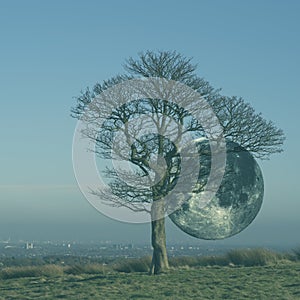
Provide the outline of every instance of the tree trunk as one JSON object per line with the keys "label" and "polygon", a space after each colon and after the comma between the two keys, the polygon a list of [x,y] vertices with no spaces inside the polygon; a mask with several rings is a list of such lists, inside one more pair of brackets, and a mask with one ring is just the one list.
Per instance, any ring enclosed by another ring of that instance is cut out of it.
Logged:
{"label": "tree trunk", "polygon": [[151,215],[152,241],[153,253],[151,265],[150,270],[150,274],[157,274],[165,272],[169,269],[168,259],[167,255],[166,244],[165,221],[164,210],[164,206],[162,201],[156,201],[152,203],[151,211]]}

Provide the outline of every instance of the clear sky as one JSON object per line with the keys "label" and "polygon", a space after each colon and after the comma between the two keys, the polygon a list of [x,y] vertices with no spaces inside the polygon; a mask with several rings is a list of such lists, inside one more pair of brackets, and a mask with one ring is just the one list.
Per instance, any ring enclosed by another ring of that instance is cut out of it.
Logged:
{"label": "clear sky", "polygon": [[[70,109],[75,103],[74,97],[83,89],[123,71],[122,66],[126,58],[144,50],[176,50],[198,63],[198,74],[206,78],[213,86],[222,88],[224,94],[241,96],[253,105],[255,109],[283,129],[287,137],[283,153],[275,155],[268,161],[260,162],[265,179],[265,197],[261,211],[253,223],[244,231],[225,243],[258,243],[300,244],[299,235],[300,225],[299,142],[300,108],[299,94],[300,80],[300,1],[275,1],[204,0],[200,1],[66,1],[1,0],[0,5],[0,97],[1,104],[0,131],[1,144],[0,153],[0,239],[12,238],[35,239],[64,239],[150,241],[149,224],[141,225],[124,224],[104,217],[89,205],[79,191],[73,174],[71,153],[72,141],[76,120],[70,118]],[[173,224],[168,223],[169,241],[181,240],[198,241],[180,232]]]}

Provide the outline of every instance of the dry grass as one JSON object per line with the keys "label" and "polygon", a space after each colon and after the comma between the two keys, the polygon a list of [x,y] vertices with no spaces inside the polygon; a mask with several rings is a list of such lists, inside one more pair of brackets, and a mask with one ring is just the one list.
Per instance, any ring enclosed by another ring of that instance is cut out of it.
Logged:
{"label": "dry grass", "polygon": [[150,268],[151,261],[151,257],[150,256],[146,256],[138,259],[127,259],[116,262],[113,266],[113,268],[115,271],[128,273],[135,272],[148,272]]}
{"label": "dry grass", "polygon": [[266,265],[275,264],[281,261],[288,260],[293,260],[291,256],[287,255],[280,254],[266,249],[239,249],[237,250],[230,250],[227,254],[215,256],[209,256],[189,257],[185,256],[181,257],[177,257],[170,259],[170,265],[173,267],[192,267],[215,266],[243,266],[247,267],[252,266],[262,266]]}
{"label": "dry grass", "polygon": [[260,248],[258,249],[250,249],[232,250],[227,253],[226,256],[231,264],[248,267],[249,266],[262,266],[276,263],[284,259],[285,257],[281,254],[265,249]]}
{"label": "dry grass", "polygon": [[[78,263],[71,265],[64,266],[56,264],[50,264],[31,266],[21,266],[7,267],[1,270],[0,271],[0,279],[5,279],[27,277],[41,277],[39,276],[52,277],[67,275],[96,274],[106,274],[110,272],[115,272],[132,273],[136,272],[145,273],[149,271],[151,260],[151,256],[134,259],[124,259],[116,261],[108,265],[105,265],[97,263],[92,264]],[[227,254],[215,256],[202,256],[192,257],[186,256],[171,258],[169,261],[171,269],[186,268],[184,269],[212,266],[217,266],[221,267],[226,266],[242,266],[247,267],[273,265],[282,262],[288,262],[297,261],[300,257],[300,251],[294,250],[294,255],[288,254],[283,255],[266,249],[240,249],[238,250],[230,250]]]}
{"label": "dry grass", "polygon": [[64,272],[63,267],[56,265],[45,265],[41,266],[29,266],[11,267],[5,268],[1,270],[0,274],[0,278],[3,279],[17,278],[26,277],[38,277],[43,276],[50,277],[54,277],[63,275]]}
{"label": "dry grass", "polygon": [[295,257],[295,260],[300,260],[300,247],[297,248],[292,250]]}
{"label": "dry grass", "polygon": [[109,271],[109,267],[107,267],[101,264],[88,264],[86,265],[80,265],[68,266],[64,268],[64,273],[67,274],[71,274],[75,275],[82,274],[104,274],[108,272]]}

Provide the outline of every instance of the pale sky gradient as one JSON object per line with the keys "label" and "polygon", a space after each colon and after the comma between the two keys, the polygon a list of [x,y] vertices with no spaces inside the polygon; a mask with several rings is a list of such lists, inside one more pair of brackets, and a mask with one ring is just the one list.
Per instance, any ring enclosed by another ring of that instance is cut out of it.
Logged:
{"label": "pale sky gradient", "polygon": [[[1,141],[0,156],[0,239],[12,238],[37,239],[64,239],[150,241],[149,225],[127,225],[104,217],[89,205],[77,187],[72,168],[71,146],[76,120],[70,118],[70,109],[75,103],[73,97],[78,95],[80,90],[122,72],[122,65],[125,59],[144,50],[176,50],[198,62],[198,74],[206,78],[213,86],[222,88],[224,94],[241,96],[286,133],[285,153],[272,156],[270,161],[260,162],[265,179],[265,196],[263,206],[257,218],[246,230],[224,242],[229,243],[255,243],[261,245],[268,243],[299,244],[300,217],[299,151],[300,105],[299,97],[300,77],[300,2],[296,0],[282,1],[241,1],[237,0],[177,1],[53,1],[0,1],[0,99],[1,103],[0,134]],[[168,226],[168,241],[181,240],[198,241],[183,234],[171,222]]]}

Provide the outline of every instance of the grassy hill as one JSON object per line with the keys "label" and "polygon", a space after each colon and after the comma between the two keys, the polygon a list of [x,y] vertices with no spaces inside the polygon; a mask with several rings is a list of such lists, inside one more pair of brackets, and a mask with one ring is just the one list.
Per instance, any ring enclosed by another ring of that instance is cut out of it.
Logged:
{"label": "grassy hill", "polygon": [[150,276],[145,272],[149,264],[149,258],[117,261],[107,266],[98,264],[88,265],[71,265],[67,266],[53,265],[10,267],[6,267],[0,270],[0,299],[128,299],[261,299],[300,299],[300,262],[296,256],[275,254],[262,249],[232,251],[226,255],[215,257],[187,257],[171,259],[172,268],[168,273],[155,276]]}

